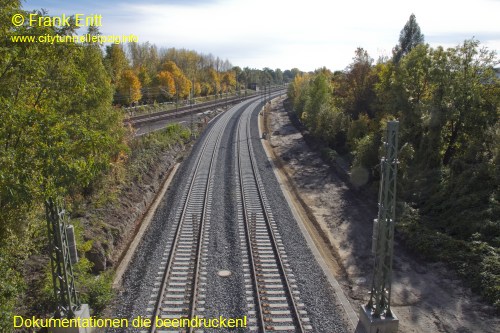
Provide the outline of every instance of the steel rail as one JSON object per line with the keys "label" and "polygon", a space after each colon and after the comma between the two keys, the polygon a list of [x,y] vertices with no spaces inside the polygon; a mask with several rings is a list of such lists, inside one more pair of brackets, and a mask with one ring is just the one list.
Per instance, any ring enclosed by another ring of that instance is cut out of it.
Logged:
{"label": "steel rail", "polygon": [[240,102],[257,96],[254,95],[244,97],[237,97],[226,100],[220,101],[222,100],[211,101],[199,104],[195,106],[186,106],[175,109],[163,111],[153,112],[153,113],[134,116],[124,119],[124,123],[129,123],[133,125],[171,118],[174,118],[193,113],[202,111],[211,108],[226,105],[227,103]]}
{"label": "steel rail", "polygon": [[[250,161],[251,169],[254,178],[260,204],[273,251],[276,260],[277,266],[281,276],[287,298],[289,302],[292,318],[295,328],[301,333],[305,332],[299,311],[293,295],[293,292],[288,279],[284,263],[280,253],[271,223],[271,219],[268,210],[264,201],[264,194],[261,183],[260,176],[257,169],[253,148],[251,141],[250,124],[250,115],[246,124],[246,137],[248,152],[248,157]],[[265,324],[265,320],[263,314],[262,303],[256,274],[255,261],[253,252],[250,232],[248,215],[245,200],[246,196],[243,181],[242,169],[241,165],[242,163],[239,131],[243,116],[241,116],[239,121],[237,135],[238,161],[240,180],[240,187],[244,213],[243,214],[247,241],[247,245],[249,253],[249,258],[252,263],[252,278],[257,297],[256,298],[259,311],[260,325],[262,332],[266,332],[268,329]],[[269,330],[273,330],[271,327]]]}
{"label": "steel rail", "polygon": [[[209,133],[200,152],[192,177],[179,221],[174,236],[174,240],[171,246],[167,262],[167,266],[163,274],[159,292],[155,305],[149,332],[153,333],[156,329],[156,319],[159,315],[161,310],[161,304],[165,295],[165,291],[167,286],[169,277],[171,273],[176,251],[180,238],[182,226],[187,217],[188,206],[193,195],[193,191],[197,175],[205,152],[215,132],[215,125]],[[192,319],[194,315],[196,304],[196,298],[198,283],[199,268],[204,227],[205,226],[206,204],[208,199],[210,182],[218,146],[223,133],[223,129],[227,124],[229,117],[223,120],[222,128],[217,135],[216,141],[210,159],[209,169],[205,186],[202,208],[202,214],[200,218],[200,222],[198,228],[198,236],[196,248],[196,253],[193,276],[191,286],[191,295],[189,309],[189,314]],[[191,327],[188,332],[193,332]]]}
{"label": "steel rail", "polygon": [[[242,169],[243,170],[241,159],[240,148],[240,138],[239,134],[240,130],[240,123],[238,123],[236,136],[237,142],[238,170],[239,177],[240,183],[241,200],[243,208],[243,215],[245,231],[248,254],[249,254],[249,260],[251,269],[253,286],[256,292],[256,296],[258,313],[258,321],[259,331],[265,332],[265,324],[259,291],[259,289],[256,277],[257,273],[255,265],[254,256],[252,247],[250,231],[249,226],[249,222],[247,206],[245,198]],[[240,117],[240,120],[244,117]]]}
{"label": "steel rail", "polygon": [[[146,124],[152,122],[173,118],[177,118],[194,113],[199,113],[202,111],[208,110],[212,108],[220,106],[224,106],[228,103],[242,102],[250,99],[263,96],[261,93],[258,93],[247,96],[240,96],[234,97],[227,99],[220,99],[206,102],[195,105],[185,106],[175,109],[155,112],[148,114],[133,116],[124,119],[124,124],[137,125]],[[271,92],[280,91],[284,91],[284,88],[277,88]]]}

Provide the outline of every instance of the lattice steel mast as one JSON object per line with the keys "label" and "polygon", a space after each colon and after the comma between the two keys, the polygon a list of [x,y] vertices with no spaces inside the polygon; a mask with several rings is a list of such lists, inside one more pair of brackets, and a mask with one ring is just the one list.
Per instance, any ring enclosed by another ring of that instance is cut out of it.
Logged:
{"label": "lattice steel mast", "polygon": [[372,250],[375,256],[374,269],[370,299],[366,307],[366,311],[371,311],[371,315],[375,318],[393,318],[390,306],[392,275],[393,247],[395,216],[397,169],[398,132],[399,122],[395,121],[391,121],[387,123],[386,142],[384,142],[385,156],[381,160],[381,177],[378,207],[379,205],[378,216],[374,223]]}
{"label": "lattice steel mast", "polygon": [[51,266],[51,271],[53,280],[54,294],[58,306],[56,316],[63,318],[70,318],[74,317],[75,313],[80,307],[80,302],[75,287],[75,278],[74,278],[68,243],[68,237],[66,228],[68,218],[60,203],[54,203],[53,199],[48,199],[45,204],[49,239]]}

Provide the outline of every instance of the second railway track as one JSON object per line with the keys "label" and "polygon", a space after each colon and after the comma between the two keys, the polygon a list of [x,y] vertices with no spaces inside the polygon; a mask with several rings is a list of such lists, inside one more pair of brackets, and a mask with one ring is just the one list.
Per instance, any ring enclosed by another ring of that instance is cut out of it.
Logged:
{"label": "second railway track", "polygon": [[246,290],[246,296],[250,318],[251,329],[261,332],[283,331],[290,332],[305,332],[312,330],[304,305],[300,300],[300,294],[292,271],[289,266],[287,256],[265,192],[261,177],[257,167],[251,140],[250,127],[250,116],[253,110],[258,106],[254,103],[245,110],[239,120],[236,138],[236,156],[238,187],[240,195],[238,199],[238,220]]}
{"label": "second railway track", "polygon": [[[158,332],[156,325],[156,318],[168,319],[181,318],[192,318],[196,315],[203,316],[206,279],[206,265],[208,238],[210,223],[210,208],[212,200],[213,170],[217,158],[220,139],[231,114],[225,113],[212,127],[203,145],[183,198],[184,203],[176,218],[178,223],[174,233],[168,240],[151,298],[149,307],[146,312],[146,316],[151,318],[152,325],[149,332]],[[192,332],[193,328],[188,328],[187,332]]]}

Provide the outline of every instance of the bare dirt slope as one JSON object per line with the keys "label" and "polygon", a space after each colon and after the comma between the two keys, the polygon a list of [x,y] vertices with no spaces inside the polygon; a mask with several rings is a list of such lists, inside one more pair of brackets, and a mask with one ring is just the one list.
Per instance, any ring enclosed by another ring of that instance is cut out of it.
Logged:
{"label": "bare dirt slope", "polygon": [[[295,186],[300,194],[300,199],[314,218],[317,226],[321,229],[321,237],[316,237],[315,241],[324,248],[329,248],[337,262],[330,265],[349,300],[357,311],[360,305],[367,302],[370,287],[373,262],[371,254],[372,222],[377,213],[377,204],[375,199],[364,193],[360,193],[347,184],[338,173],[322,161],[319,154],[308,147],[301,134],[291,123],[281,101],[274,102],[268,120],[268,129],[271,134],[269,141],[278,163],[291,181],[291,186]],[[394,261],[392,308],[400,320],[399,332],[500,332],[500,318],[495,315],[494,309],[481,301],[480,297],[472,293],[453,272],[449,271],[442,263],[428,263],[415,258],[396,241]]]}

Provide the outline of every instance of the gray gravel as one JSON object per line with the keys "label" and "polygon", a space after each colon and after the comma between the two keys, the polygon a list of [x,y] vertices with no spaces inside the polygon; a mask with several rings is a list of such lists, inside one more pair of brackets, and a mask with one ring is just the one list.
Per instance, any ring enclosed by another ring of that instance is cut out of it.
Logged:
{"label": "gray gravel", "polygon": [[[236,211],[236,186],[234,148],[238,114],[245,109],[241,107],[230,120],[220,143],[220,149],[216,165],[211,218],[205,317],[240,317],[246,314],[247,307],[244,293],[242,273],[238,269],[241,265],[241,254],[238,235]],[[336,300],[334,292],[309,249],[291,213],[258,137],[257,118],[259,109],[252,114],[252,135],[255,154],[273,213],[301,293],[301,301],[306,304],[308,315],[315,332],[321,333],[346,332],[347,323],[344,318],[343,309]],[[176,210],[181,204],[182,196],[192,170],[195,158],[199,153],[202,142],[211,124],[194,147],[190,156],[183,162],[140,245],[123,280],[123,288],[116,301],[112,317],[132,319],[137,316],[144,314],[153,289],[153,285],[167,241],[167,235],[172,232],[176,222],[175,218]],[[223,269],[233,272],[230,277],[221,277],[216,274]],[[140,331],[129,328],[128,332]],[[109,332],[124,332],[110,329]]]}
{"label": "gray gravel", "polygon": [[311,323],[315,332],[331,333],[336,332],[347,332],[348,323],[345,318],[344,310],[340,303],[336,300],[335,293],[310,250],[292,214],[271,166],[268,160],[259,138],[257,122],[258,114],[257,109],[252,115],[251,133],[253,146],[262,179],[264,179],[265,191],[281,236],[288,256],[289,262],[294,273],[301,293],[301,300],[305,303]]}

